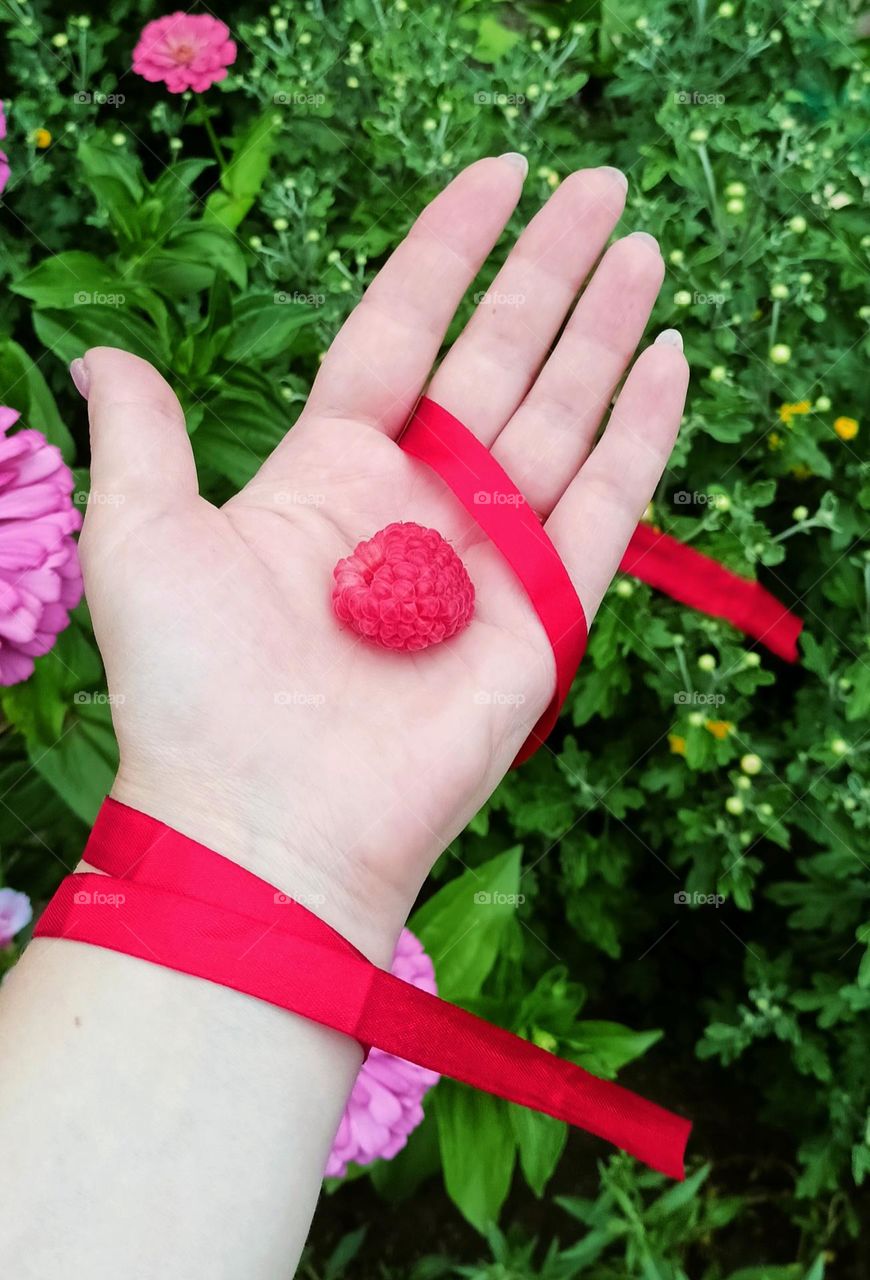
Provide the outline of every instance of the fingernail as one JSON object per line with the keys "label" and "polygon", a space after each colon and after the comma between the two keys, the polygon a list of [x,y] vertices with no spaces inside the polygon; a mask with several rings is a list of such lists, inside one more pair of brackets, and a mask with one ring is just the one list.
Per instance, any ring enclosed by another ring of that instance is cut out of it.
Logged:
{"label": "fingernail", "polygon": [[644,231],[635,231],[627,237],[637,239],[642,242],[655,251],[659,253],[659,244],[656,238],[650,234]]}
{"label": "fingernail", "polygon": [[622,171],[615,167],[609,166],[600,166],[598,171],[608,174],[621,184],[624,190],[627,190],[628,184],[628,180],[626,176]]}
{"label": "fingernail", "polygon": [[529,166],[528,160],[522,153],[510,152],[502,154],[499,158],[504,161],[510,164],[521,171],[524,178],[527,175]]}
{"label": "fingernail", "polygon": [[661,332],[655,340],[654,345],[672,346],[681,351],[683,350],[683,340],[680,332],[675,329],[668,329]]}
{"label": "fingernail", "polygon": [[89,392],[89,375],[83,359],[81,358],[76,358],[71,363],[69,367],[70,376],[76,388],[82,397],[87,401]]}

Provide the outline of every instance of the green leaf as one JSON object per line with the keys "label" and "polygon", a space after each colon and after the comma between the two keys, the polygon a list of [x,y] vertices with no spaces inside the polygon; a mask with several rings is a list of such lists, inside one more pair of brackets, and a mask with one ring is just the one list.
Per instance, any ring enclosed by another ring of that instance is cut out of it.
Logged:
{"label": "green leaf", "polygon": [[316,308],[308,303],[288,301],[285,294],[278,292],[270,295],[252,295],[237,301],[233,313],[233,332],[224,352],[225,358],[231,361],[268,360],[292,351],[291,337],[316,320]]}
{"label": "green leaf", "polygon": [[505,27],[494,17],[487,15],[482,18],[478,26],[477,41],[472,56],[477,62],[492,63],[499,62],[522,38],[520,32]]}
{"label": "green leaf", "polygon": [[574,1059],[587,1070],[596,1075],[612,1079],[625,1064],[643,1055],[649,1048],[660,1040],[663,1034],[661,1030],[635,1031],[620,1024],[604,1021],[581,1021],[576,1024],[570,1039]]}
{"label": "green leaf", "polygon": [[188,253],[162,249],[142,261],[139,268],[143,279],[156,290],[172,298],[182,299],[208,290],[215,280],[215,269],[211,265],[191,259]]}
{"label": "green leaf", "polygon": [[166,229],[174,228],[199,202],[193,185],[205,169],[214,165],[215,161],[201,158],[190,158],[180,161],[176,161],[165,170],[151,188],[151,198],[160,212],[159,225]]}
{"label": "green leaf", "polygon": [[[865,988],[870,987],[870,947],[868,947],[861,959],[858,970],[857,977],[857,983],[859,987]],[[860,931],[863,935],[861,941],[867,936],[865,931]]]}
{"label": "green leaf", "polygon": [[261,392],[229,388],[211,397],[204,398],[201,422],[192,438],[197,464],[210,468],[239,486],[248,482],[284,436],[287,430],[286,407],[266,398]]}
{"label": "green leaf", "polygon": [[436,1115],[445,1186],[451,1198],[465,1218],[480,1232],[495,1222],[510,1187],[516,1155],[516,1142],[508,1114],[508,1104],[501,1099],[443,1079],[432,1101]]}
{"label": "green leaf", "polygon": [[76,156],[89,183],[95,178],[110,178],[122,187],[136,204],[142,200],[144,192],[141,164],[135,150],[101,145],[95,142],[83,141],[79,146]]}
{"label": "green leaf", "polygon": [[521,848],[517,846],[497,856],[479,867],[467,870],[436,893],[413,916],[410,927],[423,943],[435,966],[439,992],[444,998],[452,1000],[477,996],[494,964],[507,930],[516,926],[515,915],[519,893]]}
{"label": "green leaf", "polygon": [[219,223],[233,231],[241,222],[261,191],[267,177],[273,153],[278,139],[281,116],[271,111],[255,119],[251,126],[235,139],[233,158],[224,170],[221,179],[221,191],[209,195],[203,220]]}
{"label": "green leaf", "polygon": [[682,1182],[669,1187],[649,1208],[647,1212],[648,1219],[651,1223],[658,1222],[687,1207],[695,1197],[710,1173],[712,1166],[708,1162]]}
{"label": "green leaf", "polygon": [[120,180],[110,177],[92,177],[88,184],[113,227],[119,239],[133,244],[140,240],[143,230],[140,221],[142,207]]}
{"label": "green leaf", "polygon": [[94,306],[83,305],[72,313],[53,310],[36,311],[33,316],[33,326],[40,340],[58,358],[67,363],[83,355],[91,346],[105,345],[119,347],[158,365],[166,366],[169,362],[169,352],[157,329],[128,307]]}
{"label": "green leaf", "polygon": [[189,222],[155,252],[144,259],[139,269],[143,279],[170,296],[182,298],[210,287],[217,273],[222,273],[242,291],[247,286],[247,264],[240,245],[235,237],[218,226]]}
{"label": "green leaf", "polygon": [[53,396],[38,366],[21,346],[9,338],[0,341],[0,402],[22,413],[21,426],[41,431],[49,442],[59,447],[66,463],[72,462],[75,454],[75,445],[71,434],[59,413]]}
{"label": "green leaf", "polygon": [[521,1167],[524,1177],[536,1196],[540,1198],[564,1150],[568,1135],[568,1125],[544,1114],[516,1104],[509,1104],[509,1116],[518,1147]]}
{"label": "green leaf", "polygon": [[93,824],[100,806],[111,786],[118,767],[118,752],[108,702],[93,702],[77,706],[75,715],[65,728],[62,737],[49,749],[27,747],[34,766],[64,800],[72,811],[89,824]]}
{"label": "green leaf", "polygon": [[368,1229],[368,1223],[358,1229],[343,1236],[329,1257],[323,1270],[323,1280],[337,1280],[346,1274],[346,1269],[356,1257],[365,1239]]}
{"label": "green leaf", "polygon": [[102,260],[88,253],[72,250],[45,259],[10,286],[13,291],[33,301],[37,307],[65,309],[92,303],[95,295],[117,296],[125,293],[124,285],[118,273],[114,271]]}

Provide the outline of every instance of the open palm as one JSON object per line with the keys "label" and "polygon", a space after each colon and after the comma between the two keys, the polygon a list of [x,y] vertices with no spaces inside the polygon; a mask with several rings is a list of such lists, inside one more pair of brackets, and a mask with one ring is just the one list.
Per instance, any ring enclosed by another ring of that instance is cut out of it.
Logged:
{"label": "open palm", "polygon": [[[199,497],[192,454],[175,395],[149,364],[109,347],[85,356],[93,450],[93,491],[81,543],[87,593],[107,671],[122,759],[113,794],[239,861],[304,901],[373,955],[385,958],[430,864],[491,792],[552,696],[556,670],[543,629],[511,570],[442,482],[395,443],[428,378],[454,311],[498,238],[519,196],[524,171],[515,157],[482,160],[460,174],[423,213],[333,342],[299,421],[249,484],[220,510]],[[625,181],[612,169],[573,173],[529,224],[465,329],[433,375],[427,393],[479,435],[538,512],[569,570],[590,621],[668,458],[682,411],[688,372],[677,341],[656,343],[636,361],[597,446],[596,431],[634,352],[661,283],[664,268],[654,240],[631,235],[608,249],[554,347],[553,343],[622,211]],[[464,633],[415,655],[381,650],[338,623],[329,606],[333,565],[361,541],[397,519],[437,528],[458,550],[476,587],[476,615]]]}

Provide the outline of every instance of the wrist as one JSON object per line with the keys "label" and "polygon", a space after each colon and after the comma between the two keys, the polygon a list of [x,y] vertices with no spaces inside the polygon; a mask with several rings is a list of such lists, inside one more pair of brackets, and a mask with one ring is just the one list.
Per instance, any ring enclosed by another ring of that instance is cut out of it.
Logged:
{"label": "wrist", "polygon": [[227,796],[225,786],[212,788],[201,779],[163,778],[159,782],[125,770],[122,764],[111,789],[111,798],[154,818],[252,872],[329,924],[377,965],[389,968],[399,934],[412,904],[398,890],[377,880],[364,866],[331,847],[328,840],[286,808],[256,800]]}

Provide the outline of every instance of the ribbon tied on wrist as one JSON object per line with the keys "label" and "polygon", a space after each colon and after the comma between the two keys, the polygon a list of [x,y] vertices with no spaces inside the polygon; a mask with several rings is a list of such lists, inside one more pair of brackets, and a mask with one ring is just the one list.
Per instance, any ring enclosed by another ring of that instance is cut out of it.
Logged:
{"label": "ribbon tied on wrist", "polygon": [[594,1133],[669,1176],[683,1178],[683,1155],[690,1122],[388,973],[374,965],[323,920],[261,878],[145,814],[108,798],[103,804],[84,853],[84,861],[104,874],[77,872],[65,878],[36,925],[35,937],[75,940],[120,952],[243,992],[407,1060]]}

